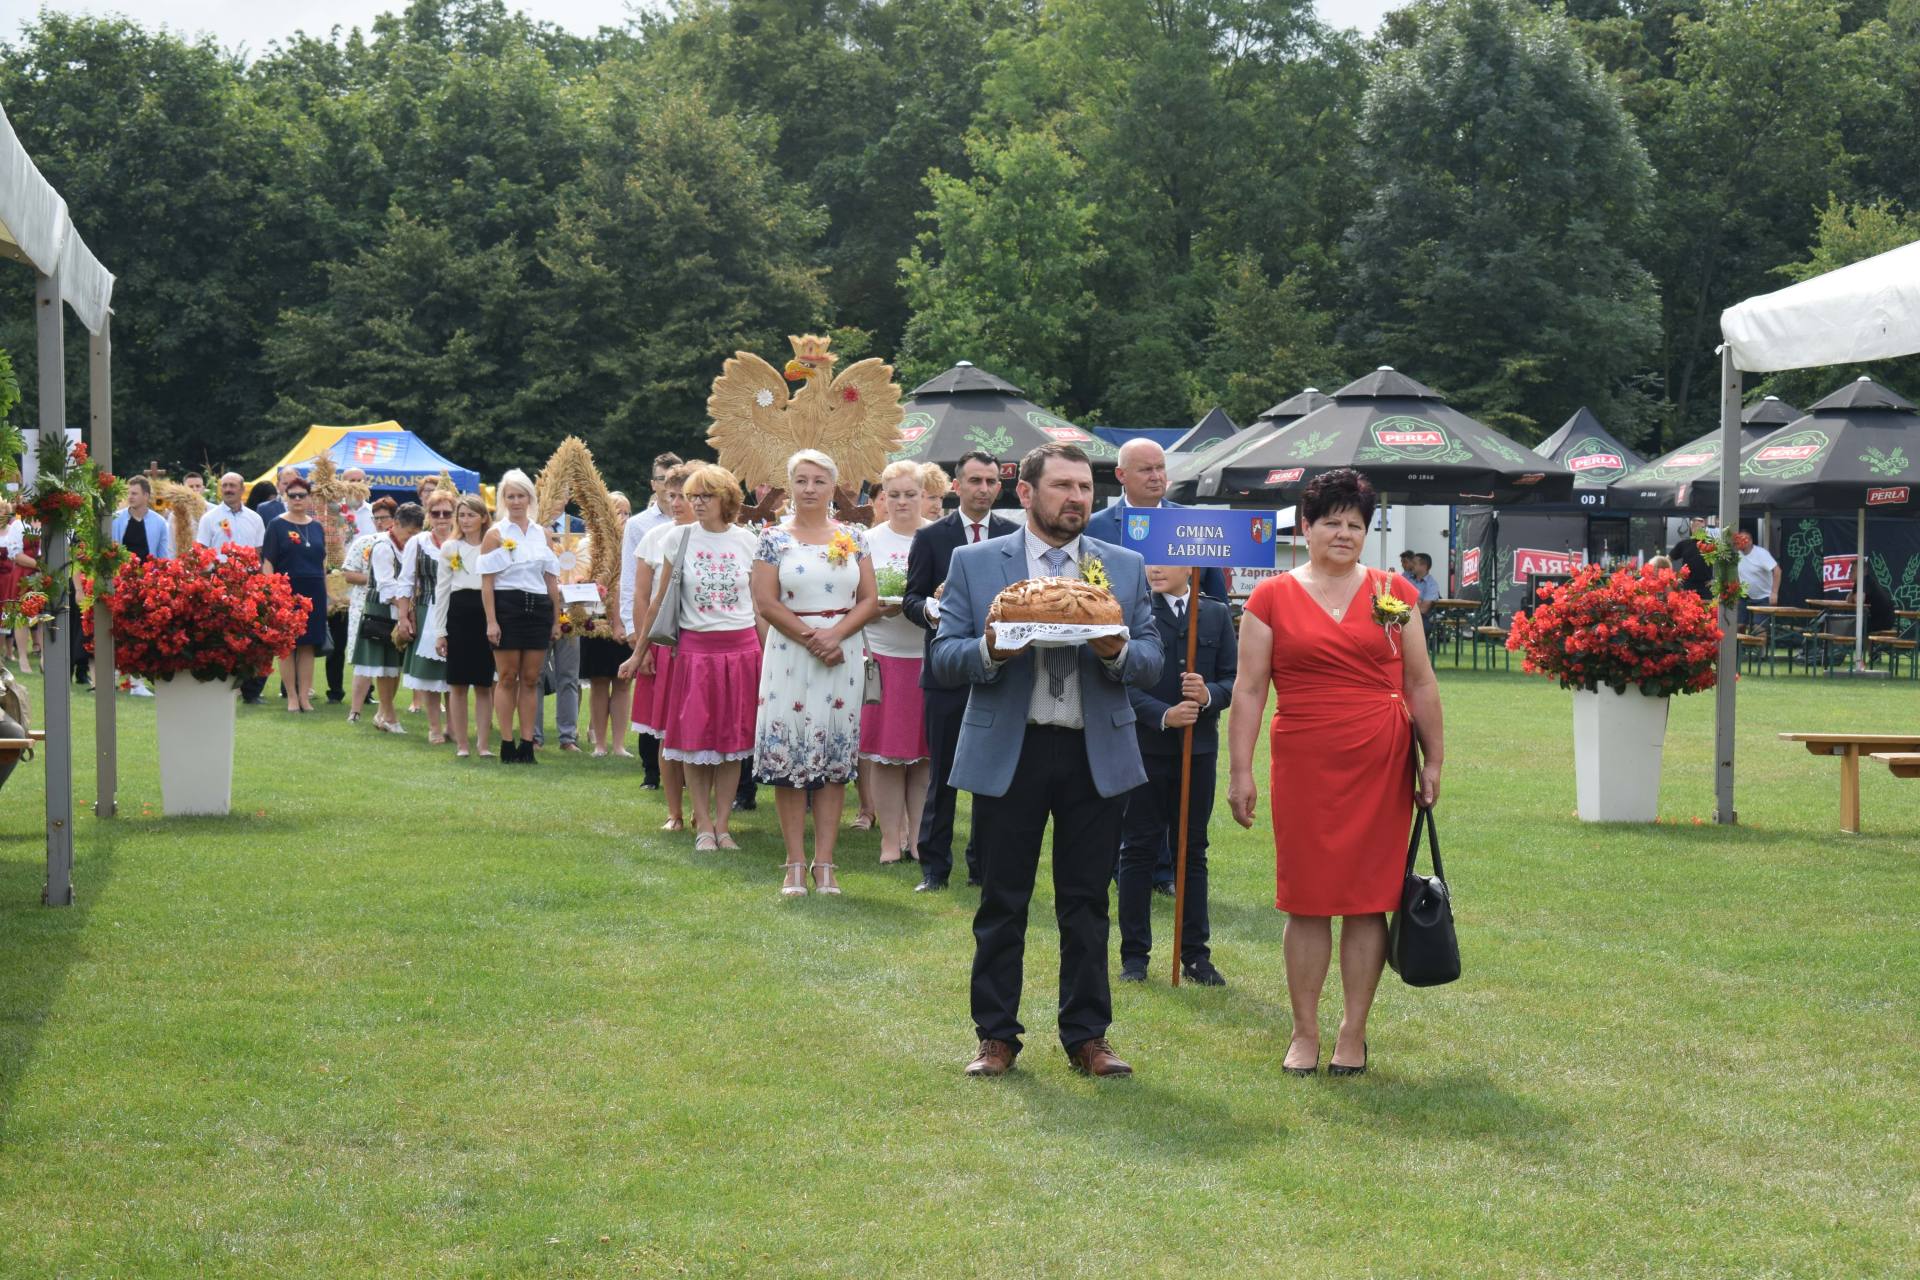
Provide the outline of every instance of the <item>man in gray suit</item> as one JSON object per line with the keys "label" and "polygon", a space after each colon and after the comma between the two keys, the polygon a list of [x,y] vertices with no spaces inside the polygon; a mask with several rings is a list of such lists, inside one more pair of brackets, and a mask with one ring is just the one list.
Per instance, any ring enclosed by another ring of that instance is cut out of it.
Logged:
{"label": "man in gray suit", "polygon": [[[1112,1017],[1108,966],[1109,886],[1115,869],[1123,795],[1146,780],[1126,686],[1151,687],[1164,658],[1140,555],[1081,536],[1094,501],[1091,462],[1077,446],[1055,443],[1034,450],[1022,460],[1018,491],[1028,519],[1018,532],[954,550],[931,660],[942,684],[971,686],[950,781],[974,795],[973,825],[981,860],[981,901],[976,913],[971,1005],[980,1046],[967,1074],[998,1077],[1012,1067],[1024,1029],[1018,1020],[1027,915],[1047,821],[1054,821],[1053,874],[1061,951],[1059,1010],[1060,1039],[1075,1069],[1097,1077],[1132,1073],[1104,1038]],[[1044,576],[1082,576],[1094,560],[1102,564],[1130,633],[1044,651],[999,649],[989,611],[998,592],[1019,581]]]}

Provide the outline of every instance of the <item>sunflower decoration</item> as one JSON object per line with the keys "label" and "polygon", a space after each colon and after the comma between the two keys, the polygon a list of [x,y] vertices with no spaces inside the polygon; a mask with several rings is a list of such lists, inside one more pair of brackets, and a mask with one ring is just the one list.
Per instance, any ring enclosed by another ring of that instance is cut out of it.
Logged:
{"label": "sunflower decoration", "polygon": [[1393,594],[1390,589],[1384,587],[1373,596],[1372,615],[1375,622],[1390,630],[1404,627],[1411,615],[1411,607]]}
{"label": "sunflower decoration", "polygon": [[1089,556],[1083,562],[1080,575],[1082,580],[1095,587],[1111,594],[1112,590],[1111,582],[1105,570],[1103,562],[1097,557]]}

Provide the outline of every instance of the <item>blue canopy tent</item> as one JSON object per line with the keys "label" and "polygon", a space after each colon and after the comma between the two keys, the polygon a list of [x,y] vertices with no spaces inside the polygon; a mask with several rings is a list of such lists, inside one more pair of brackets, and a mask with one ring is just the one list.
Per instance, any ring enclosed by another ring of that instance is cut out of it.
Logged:
{"label": "blue canopy tent", "polygon": [[[339,469],[357,467],[365,471],[370,488],[376,492],[390,490],[412,494],[422,479],[446,472],[460,492],[477,492],[481,481],[478,473],[449,461],[409,430],[348,432],[325,451]],[[303,474],[309,473],[315,458],[294,465]]]}

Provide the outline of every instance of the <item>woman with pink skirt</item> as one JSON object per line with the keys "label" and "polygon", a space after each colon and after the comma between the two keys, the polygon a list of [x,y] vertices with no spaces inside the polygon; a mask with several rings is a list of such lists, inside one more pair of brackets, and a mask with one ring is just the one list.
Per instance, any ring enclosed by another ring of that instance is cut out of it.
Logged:
{"label": "woman with pink skirt", "polygon": [[[924,696],[919,684],[924,653],[923,633],[902,615],[898,593],[882,590],[879,615],[863,632],[881,676],[882,701],[863,706],[861,725],[862,795],[870,797],[878,815],[881,864],[886,865],[917,858],[917,836],[927,791],[930,755],[926,739]],[[902,583],[914,534],[926,523],[922,515],[922,468],[904,460],[889,465],[881,475],[879,507],[888,521],[869,530],[866,538],[877,581],[893,584],[895,572]]]}
{"label": "woman with pink skirt", "polygon": [[[760,673],[762,628],[753,609],[750,573],[759,539],[752,532],[734,524],[742,504],[742,492],[731,474],[716,465],[701,465],[684,482],[684,496],[696,519],[665,538],[661,572],[669,593],[678,592],[681,611],[678,644],[664,678],[655,672],[655,713],[660,730],[662,762],[677,761],[684,768],[691,803],[696,853],[738,848],[727,828],[741,761],[753,754]],[[675,574],[685,575],[676,589],[670,580]]]}
{"label": "woman with pink skirt", "polygon": [[[659,579],[662,560],[660,548],[669,536],[678,544],[679,533],[692,524],[692,512],[683,500],[684,481],[700,464],[676,464],[661,481],[660,488],[673,519],[646,532],[638,547],[632,587],[634,628],[629,638],[634,652],[620,667],[620,674],[633,680],[631,722],[635,731],[659,739],[664,732],[666,699],[674,650],[647,642],[653,623],[654,585]],[[685,826],[683,805],[684,771],[679,761],[660,761],[660,783],[669,816],[661,829],[680,832]]]}

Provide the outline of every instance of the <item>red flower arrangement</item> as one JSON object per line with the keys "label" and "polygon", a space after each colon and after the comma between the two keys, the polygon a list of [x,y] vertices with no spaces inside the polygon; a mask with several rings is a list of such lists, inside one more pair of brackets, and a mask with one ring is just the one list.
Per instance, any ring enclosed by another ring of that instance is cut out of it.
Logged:
{"label": "red flower arrangement", "polygon": [[[124,497],[124,482],[93,463],[85,443],[70,443],[63,433],[43,436],[37,454],[39,469],[33,490],[15,503],[15,515],[27,524],[37,526],[41,548],[52,548],[63,539],[71,539],[70,555],[57,569],[49,566],[50,557],[43,555],[41,567],[22,582],[19,597],[0,606],[0,626],[30,622],[48,611],[51,601],[65,602],[73,575],[109,579],[128,553],[104,535],[101,526]],[[20,437],[9,429],[0,432],[0,468],[10,468],[13,444]],[[80,602],[83,611],[92,604],[84,593]]]}
{"label": "red flower arrangement", "polygon": [[1712,689],[1717,679],[1716,662],[1722,633],[1712,609],[1695,594],[1684,588],[1674,570],[1623,568],[1609,575],[1603,567],[1592,564],[1578,571],[1567,584],[1541,586],[1542,604],[1530,615],[1516,614],[1509,632],[1508,649],[1524,652],[1523,670],[1556,678],[1562,687],[1592,691],[1604,686],[1622,693],[1631,685],[1654,697]]}
{"label": "red flower arrangement", "polygon": [[[219,681],[265,673],[275,659],[289,655],[305,630],[312,602],[292,590],[285,574],[260,572],[256,549],[230,545],[219,555],[201,546],[188,547],[177,558],[133,561],[120,570],[110,598],[118,667],[124,672],[151,679],[166,679],[183,672],[201,680]],[[91,636],[91,612],[83,616],[83,628]]]}

